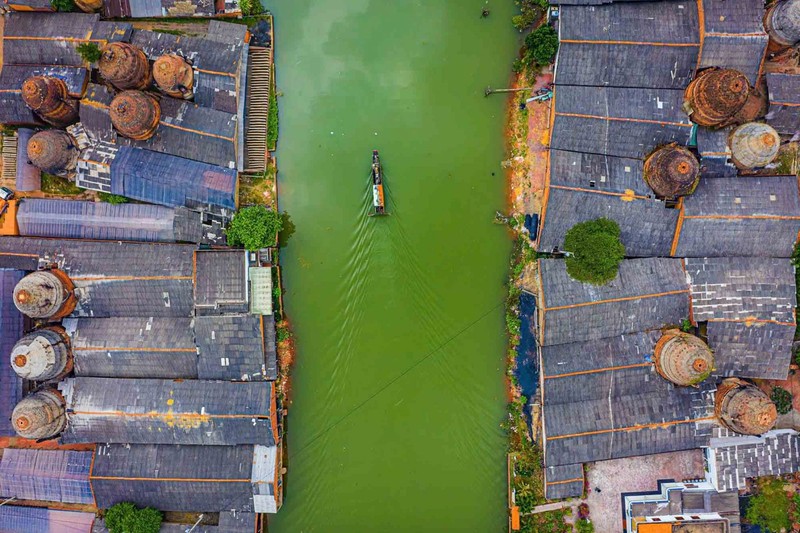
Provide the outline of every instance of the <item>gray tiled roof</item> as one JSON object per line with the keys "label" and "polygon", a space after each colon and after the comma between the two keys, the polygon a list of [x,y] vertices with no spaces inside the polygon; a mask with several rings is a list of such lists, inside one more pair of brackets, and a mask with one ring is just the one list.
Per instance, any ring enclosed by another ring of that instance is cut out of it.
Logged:
{"label": "gray tiled roof", "polygon": [[[560,85],[578,85],[628,87],[652,87],[682,89],[694,74],[699,46],[696,9],[686,9],[682,2],[611,3],[590,9],[578,6],[565,6],[561,9],[559,26],[561,45],[559,50],[556,83]],[[663,44],[679,44],[682,46],[663,46]]]}
{"label": "gray tiled roof", "polygon": [[198,366],[199,379],[213,379],[250,381],[267,379],[266,364],[266,345],[262,327],[262,317],[248,314],[215,316],[198,316],[195,320],[195,332],[199,355]]}
{"label": "gray tiled roof", "polygon": [[703,179],[693,194],[684,199],[684,215],[675,255],[679,257],[752,256],[773,257],[791,257],[794,243],[800,229],[800,202],[797,179],[792,176],[772,176],[768,177],[746,177]]}
{"label": "gray tiled roof", "polygon": [[[753,86],[757,83],[760,66],[768,41],[768,36],[763,33],[757,36],[747,35],[720,35],[706,34],[703,43],[700,68],[715,67],[732,68],[740,71],[745,74]],[[714,2],[723,6],[729,2]],[[758,4],[750,2],[754,6]]]}
{"label": "gray tiled roof", "polygon": [[729,320],[742,322],[756,320],[770,320],[793,324],[796,303],[794,269],[789,259],[759,258],[737,258],[725,258],[685,259],[686,269],[691,284],[692,312],[695,322]]}
{"label": "gray tiled roof", "polygon": [[[92,36],[92,31],[100,16],[95,14],[59,13],[12,13],[6,16],[4,31],[3,64],[65,65],[74,66],[83,66],[83,60],[72,45],[65,40],[84,40]],[[16,37],[10,40],[6,37]]]}
{"label": "gray tiled roof", "polygon": [[645,196],[653,194],[651,190],[642,177],[643,162],[641,159],[625,158],[577,152],[571,152],[559,150],[550,150],[550,185],[573,187],[585,189],[620,193],[624,193],[628,190],[633,190],[636,195]]}
{"label": "gray tiled roof", "polygon": [[794,337],[796,326],[792,325],[763,322],[709,322],[707,326],[708,344],[714,352],[716,375],[766,379],[786,379],[788,375]]}
{"label": "gray tiled roof", "polygon": [[269,446],[275,445],[271,424],[275,413],[271,411],[272,384],[268,382],[255,382],[239,383],[214,381],[135,379],[122,381],[117,379],[77,377],[58,383],[67,401],[68,424],[60,439],[66,443],[99,442],[141,444],[183,444],[216,445],[258,444]]}
{"label": "gray tiled roof", "polygon": [[693,448],[704,444],[710,436],[710,427],[706,418],[713,402],[712,385],[704,384],[700,388],[676,387],[659,376],[652,365],[652,349],[660,333],[638,333],[591,341],[541,348],[544,367],[544,421],[547,465],[561,465]]}
{"label": "gray tiled roof", "polygon": [[733,177],[737,175],[738,171],[736,167],[732,164],[731,154],[727,141],[732,128],[713,129],[702,127],[698,127],[696,137],[701,166],[701,174],[703,178],[728,177]]}
{"label": "gray tiled roof", "polygon": [[27,263],[35,266],[26,270],[34,270],[37,263],[56,264],[71,276],[84,277],[112,276],[117,277],[191,277],[193,272],[192,258],[196,245],[71,240],[23,237],[0,237],[0,268],[13,268],[6,263],[13,263],[16,256],[24,257],[37,256]]}
{"label": "gray tiled roof", "polygon": [[779,475],[800,471],[800,435],[792,431],[772,431],[762,437],[742,437],[712,441],[712,460],[715,464],[716,483],[720,491],[735,491],[746,488],[746,479],[755,477]]}
{"label": "gray tiled roof", "polygon": [[75,376],[126,378],[176,378],[197,379],[197,354],[192,328],[192,318],[117,318],[104,319],[95,318],[65,321],[65,326],[71,334],[71,345],[73,349]]}
{"label": "gray tiled roof", "polygon": [[584,487],[584,478],[583,467],[580,463],[561,466],[550,466],[545,469],[545,497],[548,499],[578,498],[582,496]]}
{"label": "gray tiled roof", "polygon": [[571,279],[567,273],[564,260],[539,260],[544,298],[540,295],[538,303],[544,310],[544,324],[540,324],[540,341],[543,346],[604,338],[678,323],[689,315],[689,290],[680,260],[651,258],[622,261],[617,278],[602,287],[584,284]]}
{"label": "gray tiled roof", "polygon": [[226,312],[244,312],[248,311],[247,259],[244,251],[232,249],[224,250],[198,250],[195,255],[196,270],[195,279],[195,304],[204,314],[220,314]]}
{"label": "gray tiled roof", "polygon": [[565,235],[575,224],[603,217],[614,220],[619,224],[621,233],[620,238],[626,249],[626,256],[633,257],[668,256],[669,254],[679,214],[676,209],[666,209],[664,203],[653,199],[625,197],[619,194],[604,194],[587,190],[569,190],[552,184],[549,191],[544,220],[540,221],[541,227],[537,248],[544,253],[556,249],[563,250]]}
{"label": "gray tiled roof", "polygon": [[253,492],[251,477],[254,450],[254,446],[197,446],[143,445],[98,445],[91,478],[98,508],[107,508],[119,502],[130,501],[142,507],[149,506],[162,510],[204,512],[215,512],[234,509],[245,511],[253,511]]}
{"label": "gray tiled roof", "polygon": [[140,317],[190,317],[193,310],[193,290],[191,277],[180,278],[150,279],[73,279],[78,303],[71,316],[104,318],[117,316]]}
{"label": "gray tiled roof", "polygon": [[555,92],[555,118],[551,138],[551,148],[572,151],[611,155],[622,157],[642,158],[658,146],[675,141],[684,144],[688,143],[691,132],[691,125],[686,115],[682,110],[683,90],[601,87],[558,86]]}
{"label": "gray tiled roof", "polygon": [[770,101],[769,111],[766,117],[767,122],[781,134],[793,135],[800,131],[800,107],[796,106],[800,103],[800,75],[781,73],[768,73],[766,77]]}

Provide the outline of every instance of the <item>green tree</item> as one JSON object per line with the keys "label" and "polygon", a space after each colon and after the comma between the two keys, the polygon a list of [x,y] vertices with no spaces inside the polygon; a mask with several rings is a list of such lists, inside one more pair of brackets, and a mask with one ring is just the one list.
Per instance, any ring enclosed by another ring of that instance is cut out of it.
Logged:
{"label": "green tree", "polygon": [[112,193],[98,192],[98,198],[103,202],[114,204],[122,204],[128,202],[128,198],[120,195],[110,194]]}
{"label": "green tree", "polygon": [[758,526],[770,533],[779,533],[782,529],[788,531],[791,527],[789,515],[789,498],[783,487],[783,482],[780,478],[761,479],[758,485],[758,493],[750,499],[745,515],[748,522]]}
{"label": "green tree", "polygon": [[248,250],[252,251],[275,245],[277,235],[282,229],[282,217],[274,210],[261,206],[254,206],[245,208],[237,212],[226,231],[228,244],[232,246],[242,246]]}
{"label": "green tree", "polygon": [[554,60],[559,46],[558,35],[555,29],[548,25],[544,25],[536,29],[525,38],[525,53],[523,61],[528,67],[547,65]]}
{"label": "green tree", "polygon": [[102,52],[99,46],[95,43],[89,42],[85,42],[87,43],[82,43],[76,46],[76,50],[83,60],[92,63],[98,62],[102,55]]}
{"label": "green tree", "polygon": [[70,12],[75,10],[75,5],[74,0],[51,0],[51,6],[60,12]]}
{"label": "green tree", "polygon": [[564,243],[564,249],[571,254],[566,259],[566,266],[568,274],[574,279],[583,282],[598,285],[606,284],[616,278],[619,265],[625,254],[625,248],[620,239],[620,229],[617,223],[609,219],[602,218],[577,224],[567,232]]}
{"label": "green tree", "polygon": [[792,394],[787,390],[779,386],[774,386],[769,397],[775,405],[776,409],[779,414],[788,414],[792,409]]}
{"label": "green tree", "polygon": [[580,519],[575,522],[576,530],[579,533],[594,533],[594,528],[593,524],[590,520],[586,519]]}
{"label": "green tree", "polygon": [[162,513],[156,509],[150,508],[138,509],[133,503],[127,502],[123,502],[113,506],[106,511],[105,516],[105,524],[110,533],[158,533],[163,517]]}

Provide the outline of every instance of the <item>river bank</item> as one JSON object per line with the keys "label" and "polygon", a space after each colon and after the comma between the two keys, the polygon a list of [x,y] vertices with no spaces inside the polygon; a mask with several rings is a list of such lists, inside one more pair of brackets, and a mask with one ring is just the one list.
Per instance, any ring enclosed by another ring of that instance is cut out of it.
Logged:
{"label": "river bank", "polygon": [[[508,225],[514,245],[509,265],[508,292],[506,303],[506,333],[509,341],[506,359],[506,379],[509,401],[507,418],[504,424],[508,438],[509,529],[526,533],[567,533],[572,531],[570,508],[556,508],[547,512],[531,514],[534,508],[546,502],[541,435],[541,394],[538,387],[538,357],[533,346],[520,345],[524,335],[535,335],[535,331],[522,331],[523,323],[520,316],[520,299],[525,293],[534,294],[538,291],[537,255],[532,246],[531,226],[535,232],[536,223],[526,224],[525,215],[541,212],[542,196],[549,169],[549,146],[552,101],[546,97],[530,102],[530,97],[542,95],[553,80],[551,64],[546,66],[521,66],[513,75],[511,88],[519,90],[508,96],[505,133],[508,157],[504,163],[506,179]],[[540,26],[545,21],[541,20],[534,26]],[[528,382],[523,390],[523,380]]]}

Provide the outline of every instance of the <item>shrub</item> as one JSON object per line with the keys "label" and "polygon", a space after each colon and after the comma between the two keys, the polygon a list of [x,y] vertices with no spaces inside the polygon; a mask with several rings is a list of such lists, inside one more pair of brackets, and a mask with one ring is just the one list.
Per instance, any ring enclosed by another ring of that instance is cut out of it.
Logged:
{"label": "shrub", "polygon": [[267,143],[268,150],[272,151],[276,150],[279,130],[279,113],[277,96],[274,81],[270,94],[270,101],[268,114]]}
{"label": "shrub", "polygon": [[281,342],[285,341],[289,339],[291,335],[289,330],[285,327],[278,327],[276,332],[276,336],[277,342]]}
{"label": "shrub", "polygon": [[129,502],[124,502],[112,506],[105,514],[105,524],[110,533],[158,533],[160,528],[163,517],[161,512],[155,509],[151,508],[138,509],[135,505]]}
{"label": "shrub", "polygon": [[567,272],[573,279],[583,282],[598,285],[603,285],[616,278],[619,265],[625,254],[625,249],[619,238],[620,232],[618,224],[610,219],[602,218],[577,224],[567,232],[564,243],[564,249],[571,253],[566,259]]}
{"label": "shrub", "polygon": [[520,9],[520,13],[512,18],[512,23],[514,27],[520,31],[525,30],[539,20],[543,15],[548,5],[547,0],[515,0]]}
{"label": "shrub", "polygon": [[578,519],[583,520],[588,519],[590,515],[589,508],[588,504],[584,502],[578,506]]}
{"label": "shrub", "polygon": [[578,519],[575,524],[577,533],[594,533],[594,527],[592,522],[587,519]]}
{"label": "shrub", "polygon": [[691,333],[693,328],[691,321],[687,318],[685,318],[681,320],[680,329],[682,332],[687,333]]}
{"label": "shrub", "polygon": [[781,414],[788,414],[792,409],[792,394],[787,390],[778,386],[774,386],[769,397],[775,405],[778,413]]}
{"label": "shrub", "polygon": [[276,211],[262,206],[251,206],[238,211],[226,230],[228,244],[232,246],[242,246],[251,251],[275,245],[277,234],[282,228],[282,218]]}
{"label": "shrub", "polygon": [[110,194],[112,193],[98,192],[98,198],[102,201],[111,204],[122,204],[128,202],[128,198],[120,195]]}
{"label": "shrub", "polygon": [[791,526],[789,516],[789,498],[783,487],[783,482],[778,478],[774,478],[760,481],[758,493],[750,499],[745,515],[748,522],[757,525],[771,533],[778,533],[782,530],[789,530]]}
{"label": "shrub", "polygon": [[257,15],[263,12],[263,8],[261,4],[260,0],[239,0],[239,6],[244,16],[250,16]]}
{"label": "shrub", "polygon": [[75,5],[74,0],[50,0],[51,6],[60,12],[70,12],[75,10]]}
{"label": "shrub", "polygon": [[76,46],[76,50],[83,60],[91,63],[95,63],[101,58],[102,54],[100,47],[96,43],[88,42],[86,43],[82,43]]}
{"label": "shrub", "polygon": [[543,66],[549,64],[554,58],[558,50],[558,35],[555,29],[548,25],[544,25],[531,32],[525,39],[525,49],[524,62],[528,67],[537,66]]}

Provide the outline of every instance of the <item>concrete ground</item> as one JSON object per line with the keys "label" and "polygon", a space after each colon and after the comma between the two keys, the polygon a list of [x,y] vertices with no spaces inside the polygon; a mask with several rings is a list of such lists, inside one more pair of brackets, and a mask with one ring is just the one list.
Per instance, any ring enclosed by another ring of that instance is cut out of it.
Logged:
{"label": "concrete ground", "polygon": [[[657,489],[657,481],[667,479],[682,480],[704,478],[704,460],[701,450],[689,450],[689,451],[643,456],[599,462],[591,464],[587,473],[588,483],[588,492],[586,500],[589,506],[590,516],[597,533],[619,533],[623,532],[621,494],[628,492],[652,491]],[[601,492],[596,492],[594,488],[599,488]]]}

